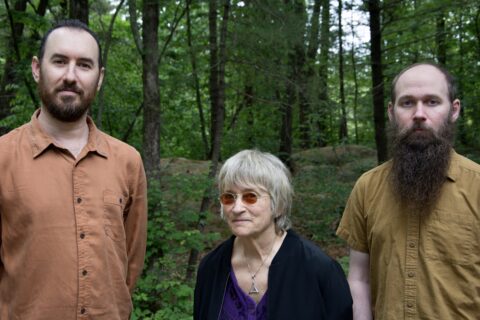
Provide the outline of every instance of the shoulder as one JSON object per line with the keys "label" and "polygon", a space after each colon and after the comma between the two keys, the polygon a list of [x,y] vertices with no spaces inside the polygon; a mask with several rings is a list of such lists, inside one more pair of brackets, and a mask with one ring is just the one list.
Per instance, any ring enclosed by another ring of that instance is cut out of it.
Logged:
{"label": "shoulder", "polygon": [[392,162],[390,159],[389,161],[388,161],[369,170],[361,175],[360,177],[357,181],[357,183],[368,183],[382,181],[389,175],[391,170]]}
{"label": "shoulder", "polygon": [[199,265],[199,273],[205,269],[209,269],[213,266],[219,266],[226,261],[230,261],[233,245],[234,238],[233,236],[228,239],[217,246],[214,250],[210,251],[207,255],[203,257]]}
{"label": "shoulder", "polygon": [[117,158],[123,159],[128,161],[141,162],[141,157],[139,152],[132,146],[124,142],[97,129],[97,139],[98,147],[105,151],[108,155]]}
{"label": "shoulder", "polygon": [[7,133],[1,136],[0,137],[0,145],[6,145],[18,142],[18,138],[19,140],[24,134],[30,125],[30,123],[26,123],[19,127],[14,129]]}
{"label": "shoulder", "polygon": [[302,259],[306,262],[313,262],[315,266],[326,266],[336,262],[330,257],[318,246],[312,242],[299,235],[293,230],[289,230],[286,238],[285,239],[288,250],[295,250],[297,254],[301,257],[297,257]]}
{"label": "shoulder", "polygon": [[452,165],[457,166],[458,166],[459,169],[464,170],[470,171],[472,173],[476,174],[480,174],[480,165],[466,157],[455,152],[453,152],[452,157]]}

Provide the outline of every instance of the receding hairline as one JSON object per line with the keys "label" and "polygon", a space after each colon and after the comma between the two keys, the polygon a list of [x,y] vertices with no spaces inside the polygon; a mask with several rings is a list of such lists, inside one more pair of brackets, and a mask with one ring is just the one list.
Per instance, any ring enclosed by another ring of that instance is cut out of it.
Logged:
{"label": "receding hairline", "polygon": [[414,69],[421,67],[430,67],[439,72],[443,77],[446,88],[447,97],[451,100],[455,98],[452,94],[451,90],[455,90],[452,87],[451,89],[449,81],[452,81],[453,79],[449,80],[449,76],[452,77],[447,70],[440,66],[433,63],[427,62],[419,62],[421,63],[416,63],[409,66],[400,71],[394,78],[392,82],[391,93],[391,104],[394,105],[398,97],[396,90],[397,89],[397,85],[400,80],[405,74]]}

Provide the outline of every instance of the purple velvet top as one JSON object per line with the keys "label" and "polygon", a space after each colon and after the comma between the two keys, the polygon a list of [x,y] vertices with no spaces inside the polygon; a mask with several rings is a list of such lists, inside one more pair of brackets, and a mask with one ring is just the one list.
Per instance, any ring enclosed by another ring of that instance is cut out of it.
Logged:
{"label": "purple velvet top", "polygon": [[258,304],[240,288],[232,268],[230,272],[230,276],[226,288],[222,307],[219,320],[267,320],[267,291],[260,300]]}

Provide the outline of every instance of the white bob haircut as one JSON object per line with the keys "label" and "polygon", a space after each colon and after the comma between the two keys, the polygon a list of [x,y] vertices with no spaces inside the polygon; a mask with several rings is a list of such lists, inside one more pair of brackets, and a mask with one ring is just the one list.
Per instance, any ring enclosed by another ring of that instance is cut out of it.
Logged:
{"label": "white bob haircut", "polygon": [[[225,161],[219,172],[217,181],[220,194],[224,193],[233,187],[254,187],[265,190],[269,195],[271,199],[271,210],[274,217],[275,227],[277,233],[288,230],[291,226],[290,216],[293,193],[293,189],[291,183],[291,176],[290,172],[284,164],[274,155],[254,149],[254,150],[242,150]],[[223,205],[220,211],[223,219]]]}

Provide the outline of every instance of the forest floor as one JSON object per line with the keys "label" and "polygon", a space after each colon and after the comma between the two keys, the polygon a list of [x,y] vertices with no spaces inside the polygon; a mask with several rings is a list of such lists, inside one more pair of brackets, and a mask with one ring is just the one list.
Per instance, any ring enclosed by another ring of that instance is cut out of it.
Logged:
{"label": "forest floor", "polygon": [[[348,197],[355,182],[361,174],[376,165],[376,151],[367,147],[352,145],[343,146],[318,148],[306,150],[293,154],[293,183],[295,192],[292,215],[293,228],[300,234],[316,243],[328,254],[339,261],[346,270],[348,267],[348,250],[344,242],[336,237],[335,231],[344,209]],[[206,181],[205,177],[209,167],[209,161],[190,160],[182,158],[162,159],[163,178],[162,185],[162,197],[176,222],[186,227],[190,223],[195,223],[196,214],[200,207],[200,203]],[[217,243],[228,237],[230,233],[218,214],[219,210],[216,200],[210,209],[210,213],[205,232],[219,232],[218,241],[213,242],[205,251],[212,249]]]}

